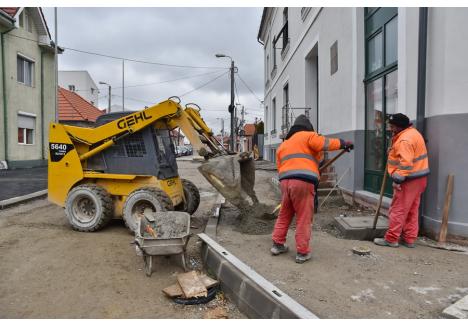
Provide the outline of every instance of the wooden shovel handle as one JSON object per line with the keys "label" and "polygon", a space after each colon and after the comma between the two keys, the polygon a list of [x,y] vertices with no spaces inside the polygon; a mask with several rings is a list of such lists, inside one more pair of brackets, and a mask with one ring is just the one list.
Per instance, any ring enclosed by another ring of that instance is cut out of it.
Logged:
{"label": "wooden shovel handle", "polygon": [[373,224],[373,228],[375,231],[380,212],[383,196],[386,184],[388,171],[387,173],[388,161],[386,164],[380,192],[379,201],[377,206],[376,211],[374,218]]}
{"label": "wooden shovel handle", "polygon": [[323,171],[324,170],[329,166],[334,163],[337,159],[343,155],[345,153],[350,151],[347,149],[343,149],[340,153],[330,160],[325,163],[324,165],[319,168],[319,172]]}

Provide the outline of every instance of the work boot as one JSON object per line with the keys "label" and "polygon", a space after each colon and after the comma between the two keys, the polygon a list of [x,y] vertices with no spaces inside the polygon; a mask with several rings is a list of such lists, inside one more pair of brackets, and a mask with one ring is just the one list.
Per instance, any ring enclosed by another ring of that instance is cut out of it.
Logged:
{"label": "work boot", "polygon": [[384,238],[375,238],[374,240],[374,244],[381,246],[387,246],[395,248],[400,246],[399,245],[397,242],[395,242],[394,243],[386,241]]}
{"label": "work boot", "polygon": [[274,242],[272,247],[270,251],[271,251],[271,254],[275,256],[280,254],[285,253],[288,251],[288,246],[284,244],[278,244]]}
{"label": "work boot", "polygon": [[296,263],[301,264],[311,259],[312,256],[310,252],[306,254],[297,253],[296,256]]}
{"label": "work boot", "polygon": [[400,244],[408,248],[415,248],[415,244],[413,243],[409,243],[403,240],[400,240]]}

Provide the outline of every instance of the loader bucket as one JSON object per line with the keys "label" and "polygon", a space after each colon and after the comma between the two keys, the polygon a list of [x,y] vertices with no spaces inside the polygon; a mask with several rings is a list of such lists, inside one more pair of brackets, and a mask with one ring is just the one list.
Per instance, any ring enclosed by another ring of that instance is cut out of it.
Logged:
{"label": "loader bucket", "polygon": [[204,163],[198,168],[200,172],[210,183],[214,187],[225,197],[225,199],[235,206],[240,208],[254,205],[259,202],[255,194],[254,188],[255,182],[255,163],[248,153],[241,153],[235,155],[215,157]]}

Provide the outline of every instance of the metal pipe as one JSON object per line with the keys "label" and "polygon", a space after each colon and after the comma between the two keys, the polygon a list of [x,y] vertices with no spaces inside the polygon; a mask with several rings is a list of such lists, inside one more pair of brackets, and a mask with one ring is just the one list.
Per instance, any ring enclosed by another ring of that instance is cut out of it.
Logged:
{"label": "metal pipe", "polygon": [[[428,15],[428,7],[419,8],[419,23],[418,46],[418,64],[417,87],[417,111],[416,126],[425,140],[425,108],[426,86],[426,70],[427,48],[427,37]],[[423,220],[423,216],[425,201],[424,192],[421,197],[421,202],[419,208],[419,224],[422,230]]]}
{"label": "metal pipe", "polygon": [[43,62],[44,55],[44,51],[41,51],[41,62],[40,67],[41,71],[40,80],[41,84],[40,88],[41,98],[41,104],[40,102],[41,108],[40,106],[41,112],[41,147],[42,159],[44,160],[46,159],[45,155],[44,136],[45,131],[44,128],[44,85],[43,87],[44,79],[44,75],[43,71],[44,67]]}
{"label": "metal pipe", "polygon": [[4,160],[8,162],[8,119],[7,100],[6,87],[5,64],[5,53],[4,44],[5,40],[4,35],[16,28],[12,26],[12,28],[6,31],[1,33],[1,49],[2,63],[1,61],[2,67],[2,82],[3,104],[3,110],[4,134]]}
{"label": "metal pipe", "polygon": [[54,10],[55,35],[54,54],[54,61],[55,81],[55,122],[59,122],[58,101],[58,54],[57,56],[58,43],[57,38],[58,40],[57,21],[57,7],[55,7]]}
{"label": "metal pipe", "polygon": [[83,161],[93,156],[111,146],[114,145],[114,140],[112,139],[110,139],[99,146],[85,153],[79,157],[80,161]]}
{"label": "metal pipe", "polygon": [[423,136],[425,136],[425,125],[424,121],[425,117],[425,108],[426,86],[426,69],[427,47],[427,34],[428,12],[428,7],[424,7],[419,9],[419,26],[418,49],[418,64],[417,87],[417,113],[416,126]]}

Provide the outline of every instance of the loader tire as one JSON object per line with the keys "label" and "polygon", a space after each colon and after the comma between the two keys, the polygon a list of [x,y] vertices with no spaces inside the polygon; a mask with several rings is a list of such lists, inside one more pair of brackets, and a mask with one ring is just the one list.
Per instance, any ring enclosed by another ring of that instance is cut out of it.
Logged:
{"label": "loader tire", "polygon": [[184,195],[186,199],[186,202],[184,203],[182,211],[189,213],[191,215],[196,211],[200,203],[200,194],[198,189],[195,184],[190,181],[186,179],[182,179],[182,183],[184,192]]}
{"label": "loader tire", "polygon": [[65,212],[71,227],[75,230],[83,232],[93,232],[99,230],[109,223],[109,222],[113,217],[113,209],[114,207],[112,198],[105,189],[94,184],[83,184],[73,188],[68,194],[65,205]]}
{"label": "loader tire", "polygon": [[135,232],[139,221],[143,216],[143,213],[146,208],[149,208],[156,212],[165,211],[172,211],[174,208],[171,200],[165,192],[157,188],[149,187],[140,188],[131,192],[125,201],[123,209],[123,218],[126,226],[133,232]]}

